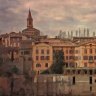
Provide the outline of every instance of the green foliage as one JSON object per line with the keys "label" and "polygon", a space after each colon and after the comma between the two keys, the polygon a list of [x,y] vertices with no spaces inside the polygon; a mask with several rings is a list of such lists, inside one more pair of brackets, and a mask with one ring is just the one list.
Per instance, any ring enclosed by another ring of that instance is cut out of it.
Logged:
{"label": "green foliage", "polygon": [[64,59],[64,54],[62,50],[58,50],[60,51],[54,51],[53,56],[53,63],[50,68],[42,72],[41,74],[63,74],[63,69],[65,64]]}
{"label": "green foliage", "polygon": [[11,70],[12,73],[18,74],[19,72],[19,70],[15,65]]}
{"label": "green foliage", "polygon": [[52,74],[62,74],[63,72],[63,68],[65,64],[64,61],[64,54],[62,50],[58,51],[54,51],[53,59],[54,59],[52,66],[50,68]]}
{"label": "green foliage", "polygon": [[49,70],[43,70],[45,71],[41,72],[41,74],[50,74]]}

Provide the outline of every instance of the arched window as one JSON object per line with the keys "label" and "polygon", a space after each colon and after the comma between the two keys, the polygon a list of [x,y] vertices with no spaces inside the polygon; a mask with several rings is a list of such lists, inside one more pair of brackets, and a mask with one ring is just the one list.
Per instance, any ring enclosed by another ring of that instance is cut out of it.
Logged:
{"label": "arched window", "polygon": [[41,67],[41,64],[38,64],[37,62],[36,67]]}

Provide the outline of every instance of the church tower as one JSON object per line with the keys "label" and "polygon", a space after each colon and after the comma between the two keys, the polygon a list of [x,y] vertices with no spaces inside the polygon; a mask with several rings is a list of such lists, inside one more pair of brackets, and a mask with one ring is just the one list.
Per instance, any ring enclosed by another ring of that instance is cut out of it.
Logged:
{"label": "church tower", "polygon": [[28,38],[26,39],[33,40],[39,40],[40,36],[40,31],[37,29],[33,27],[33,20],[30,9],[29,10],[27,20],[27,28],[22,30],[22,34]]}
{"label": "church tower", "polygon": [[30,8],[29,11],[27,21],[27,28],[33,28],[33,17],[32,19]]}

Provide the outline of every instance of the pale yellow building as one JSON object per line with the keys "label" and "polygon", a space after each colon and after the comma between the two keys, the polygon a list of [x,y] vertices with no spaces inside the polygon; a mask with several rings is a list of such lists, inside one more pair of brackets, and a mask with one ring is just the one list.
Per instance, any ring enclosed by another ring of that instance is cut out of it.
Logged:
{"label": "pale yellow building", "polygon": [[79,44],[75,47],[75,52],[76,50],[75,57],[76,57],[75,62],[76,62],[78,67],[96,67],[96,40],[92,40],[94,41],[89,41],[83,42]]}
{"label": "pale yellow building", "polygon": [[46,43],[41,43],[43,42],[39,43],[35,43],[32,47],[32,51],[34,52],[32,52],[33,66],[33,70],[35,70],[38,74],[43,71],[47,69],[52,65],[53,61],[53,50],[51,45]]}

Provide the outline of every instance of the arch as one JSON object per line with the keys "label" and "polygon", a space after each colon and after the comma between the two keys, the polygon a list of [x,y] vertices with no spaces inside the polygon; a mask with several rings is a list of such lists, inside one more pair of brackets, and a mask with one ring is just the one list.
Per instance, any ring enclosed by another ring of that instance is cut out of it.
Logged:
{"label": "arch", "polygon": [[36,66],[37,67],[41,67],[41,64],[37,63]]}

